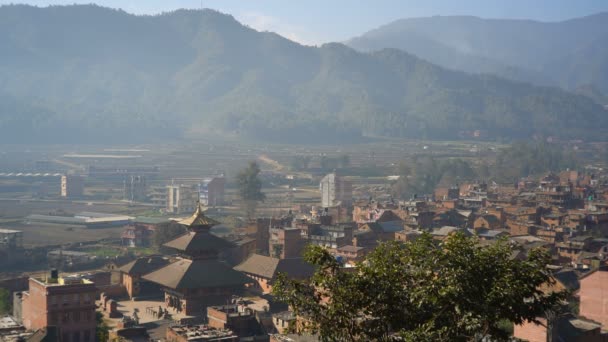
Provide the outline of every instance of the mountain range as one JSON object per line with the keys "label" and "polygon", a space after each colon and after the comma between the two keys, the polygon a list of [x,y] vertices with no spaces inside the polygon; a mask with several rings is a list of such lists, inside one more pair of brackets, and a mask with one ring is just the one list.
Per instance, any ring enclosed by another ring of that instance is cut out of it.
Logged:
{"label": "mountain range", "polygon": [[544,85],[553,85],[572,90],[582,86],[594,86],[604,94],[608,94],[608,12],[559,22],[541,22],[529,20],[485,19],[469,16],[439,16],[424,18],[401,19],[378,28],[350,40],[346,44],[361,51],[374,51],[386,48],[398,48],[441,66],[452,69],[474,73],[489,73],[512,79]]}
{"label": "mountain range", "polygon": [[[338,42],[316,47],[303,46],[270,32],[259,32],[241,24],[231,16],[211,10],[181,10],[154,16],[135,16],[122,11],[90,5],[54,6],[43,8],[21,5],[0,6],[0,142],[128,142],[186,138],[208,135],[229,135],[268,141],[293,142],[349,142],[377,136],[434,139],[459,139],[477,131],[489,139],[515,139],[535,136],[552,136],[564,139],[603,140],[608,123],[608,111],[588,95],[595,88],[587,87],[576,93],[555,87],[541,86],[489,74],[468,73],[438,66],[404,49],[386,48],[361,52]],[[522,68],[522,74],[543,78],[543,73],[529,72]],[[595,52],[579,51],[587,59],[595,58]]]}

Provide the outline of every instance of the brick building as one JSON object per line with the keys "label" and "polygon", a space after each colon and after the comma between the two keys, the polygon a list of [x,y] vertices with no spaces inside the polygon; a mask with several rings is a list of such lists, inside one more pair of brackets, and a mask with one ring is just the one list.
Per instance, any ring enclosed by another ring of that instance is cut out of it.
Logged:
{"label": "brick building", "polygon": [[97,288],[93,282],[77,277],[58,277],[57,271],[53,271],[46,279],[38,278],[29,278],[29,290],[22,292],[20,300],[16,300],[16,311],[20,309],[23,325],[30,330],[36,330],[43,329],[49,326],[54,326],[58,328],[62,342],[91,342],[95,340],[95,330],[96,326],[95,313],[95,299],[97,295]]}
{"label": "brick building", "polygon": [[269,342],[269,336],[265,332],[262,326],[257,320],[255,311],[245,305],[237,304],[228,304],[230,305],[213,306],[207,308],[207,316],[208,326],[219,330],[226,329],[233,331],[242,340],[260,342]]}
{"label": "brick building", "polygon": [[142,296],[147,297],[153,296],[161,293],[158,285],[145,280],[141,279],[142,276],[157,270],[169,264],[168,260],[160,256],[148,256],[144,257],[141,257],[119,268],[121,275],[121,281],[131,299]]}
{"label": "brick building", "polygon": [[163,245],[178,252],[179,256],[178,260],[142,277],[143,279],[160,285],[165,295],[165,304],[171,309],[188,316],[202,316],[207,306],[223,304],[234,294],[240,292],[251,280],[239,272],[235,271],[227,264],[219,260],[219,253],[235,246],[231,243],[210,233],[212,226],[217,225],[218,222],[205,216],[200,202],[192,216],[179,222],[188,228],[187,232]]}
{"label": "brick building", "polygon": [[608,327],[608,270],[604,269],[593,271],[580,278],[579,300],[580,298],[579,314],[584,317],[591,319],[600,323],[605,327]]}
{"label": "brick building", "polygon": [[292,224],[292,218],[290,217],[276,218],[269,217],[265,218],[259,218],[256,220],[249,223],[247,230],[249,235],[254,235],[256,240],[256,252],[262,254],[269,255],[269,249],[270,230],[274,228],[274,229],[278,229],[288,227]]}
{"label": "brick building", "polygon": [[284,273],[289,277],[295,279],[307,279],[314,273],[314,269],[312,265],[305,263],[302,258],[284,259],[274,258],[257,254],[252,254],[247,260],[233,268],[236,270],[242,272],[255,281],[254,287],[249,289],[263,293],[270,293],[272,289],[272,284],[278,273]]}
{"label": "brick building", "polygon": [[289,258],[297,258],[301,257],[305,241],[302,237],[300,228],[289,228],[270,228],[270,237],[268,241],[269,249],[268,249],[270,256],[282,259]]}
{"label": "brick building", "polygon": [[206,206],[215,206],[224,204],[225,184],[225,179],[222,175],[222,177],[218,177],[206,178],[199,184],[199,199],[202,204]]}
{"label": "brick building", "polygon": [[[554,341],[583,342],[608,342],[608,335],[602,332],[600,324],[590,320],[569,316],[561,317],[554,324],[555,329],[553,333]],[[529,322],[514,326],[514,337],[520,340],[531,342],[547,342],[547,336],[546,319],[538,318],[543,325],[539,325]]]}

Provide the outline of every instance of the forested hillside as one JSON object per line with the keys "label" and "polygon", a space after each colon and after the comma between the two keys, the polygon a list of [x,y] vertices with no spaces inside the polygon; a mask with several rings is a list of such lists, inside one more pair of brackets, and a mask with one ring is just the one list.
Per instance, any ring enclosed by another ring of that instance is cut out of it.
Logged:
{"label": "forested hillside", "polygon": [[318,47],[302,46],[273,33],[256,31],[240,24],[233,17],[213,11],[182,10],[157,16],[137,16],[93,5],[39,8],[19,5],[0,6],[0,110],[0,141],[63,142],[142,141],[196,136],[210,132],[280,142],[308,142],[355,141],[367,136],[381,136],[438,139],[456,139],[480,129],[488,139],[511,139],[538,135],[599,140],[606,138],[602,130],[608,127],[608,112],[588,98],[554,88],[534,86],[490,76],[473,75],[447,70],[401,51],[390,49],[363,54],[337,42]]}
{"label": "forested hillside", "polygon": [[571,90],[584,85],[592,85],[608,95],[608,12],[594,15],[558,22],[541,22],[529,20],[485,19],[469,16],[437,16],[425,18],[414,18],[397,20],[352,39],[346,44],[362,51],[375,51],[387,48],[398,48],[447,68],[475,73],[489,73],[516,80],[527,81],[544,85],[555,85]]}

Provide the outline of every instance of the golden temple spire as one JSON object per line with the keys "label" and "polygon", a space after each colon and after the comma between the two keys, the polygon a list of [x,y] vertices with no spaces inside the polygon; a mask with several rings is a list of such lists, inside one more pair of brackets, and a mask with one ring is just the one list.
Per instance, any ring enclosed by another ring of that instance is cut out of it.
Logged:
{"label": "golden temple spire", "polygon": [[197,207],[195,211],[191,217],[182,220],[177,223],[186,226],[190,228],[203,227],[209,227],[207,228],[217,225],[221,223],[208,217],[204,213],[205,210],[200,201],[197,201]]}

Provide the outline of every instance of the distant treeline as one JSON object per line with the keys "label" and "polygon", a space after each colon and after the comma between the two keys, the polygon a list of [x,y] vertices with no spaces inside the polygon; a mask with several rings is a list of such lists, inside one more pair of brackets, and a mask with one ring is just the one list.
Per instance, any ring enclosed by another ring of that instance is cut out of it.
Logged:
{"label": "distant treeline", "polygon": [[494,181],[498,183],[514,183],[520,178],[530,176],[537,176],[550,171],[557,172],[567,169],[576,169],[579,165],[577,157],[573,150],[565,149],[561,146],[542,142],[516,142],[508,147],[500,150],[497,154],[495,161],[463,159],[459,158],[439,159],[426,155],[416,156],[410,160],[403,161],[399,164],[397,172],[401,177],[393,185],[393,194],[400,198],[409,198],[415,195],[431,194],[437,186],[451,186],[470,181]]}

